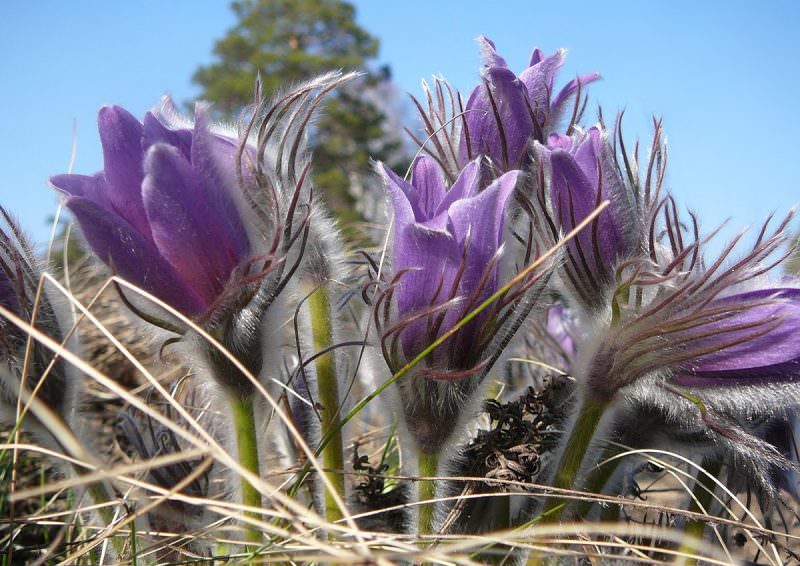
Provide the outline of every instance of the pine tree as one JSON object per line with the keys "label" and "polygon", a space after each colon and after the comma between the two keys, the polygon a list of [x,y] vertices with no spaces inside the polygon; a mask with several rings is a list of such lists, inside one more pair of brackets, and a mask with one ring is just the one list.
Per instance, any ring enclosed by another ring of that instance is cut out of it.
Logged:
{"label": "pine tree", "polygon": [[393,164],[404,161],[399,134],[387,132],[387,114],[391,107],[375,94],[391,79],[388,68],[371,71],[367,65],[378,54],[379,40],[356,24],[354,6],[341,0],[237,0],[231,5],[238,22],[213,48],[218,61],[196,70],[193,80],[204,89],[199,98],[214,102],[214,108],[226,118],[236,118],[240,110],[252,102],[254,78],[260,74],[264,91],[268,96],[283,87],[337,69],[363,71],[362,77],[330,98],[316,126],[312,141],[315,182],[333,208],[345,219],[353,219],[353,196],[347,191],[354,177],[370,175],[369,159],[373,158]]}

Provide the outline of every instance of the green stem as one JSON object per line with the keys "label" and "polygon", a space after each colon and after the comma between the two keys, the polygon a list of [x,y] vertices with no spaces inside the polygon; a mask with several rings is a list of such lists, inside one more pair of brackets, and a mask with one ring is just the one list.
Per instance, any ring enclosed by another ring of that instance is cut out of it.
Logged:
{"label": "green stem", "polygon": [[[700,470],[692,493],[693,495],[689,511],[709,514],[714,492],[717,486],[713,479],[719,477],[722,467],[721,460],[715,459],[702,463],[707,474]],[[677,552],[687,554],[696,554],[698,550],[697,541],[702,538],[707,522],[699,519],[693,519],[686,522],[683,529],[684,539]],[[686,566],[692,566],[698,563],[696,559],[678,555],[674,563]]]}
{"label": "green stem", "polygon": [[[232,414],[238,453],[239,463],[243,468],[259,477],[258,443],[252,399],[230,396],[229,401]],[[262,504],[261,495],[257,489],[242,476],[241,483],[242,504],[254,508],[261,508]],[[245,527],[245,538],[248,543],[248,551],[255,551],[262,542],[262,534],[260,530],[248,524]],[[259,513],[252,511],[244,511],[244,515],[257,520],[261,518]]]}
{"label": "green stem", "polygon": [[[558,253],[561,246],[576,236],[590,224],[610,204],[609,200],[604,201],[572,230],[559,240],[558,245],[553,246],[528,265],[514,277],[474,309],[465,315],[431,344],[401,368],[390,378],[385,381],[374,390],[359,401],[340,421],[339,428],[352,419],[370,402],[413,369],[416,365],[494,303],[503,297],[513,288],[538,269],[554,255]],[[295,495],[310,471],[311,464],[307,462],[299,474],[297,479],[289,491],[289,495]],[[319,451],[333,440],[333,433],[323,435],[320,445]]]}
{"label": "green stem", "polygon": [[[330,352],[317,358],[315,363],[319,400],[322,407],[322,416],[321,431],[324,438],[330,437],[331,441],[322,449],[322,458],[327,477],[341,500],[345,497],[344,471],[344,453],[340,422],[340,404],[337,374],[334,354]],[[308,300],[312,331],[314,351],[319,352],[330,348],[333,342],[333,337],[329,299],[325,289],[320,288],[311,295]],[[342,519],[342,512],[333,493],[326,489],[325,496],[325,504],[326,518],[332,522]]]}
{"label": "green stem", "polygon": [[[418,477],[424,477],[431,478],[436,476],[438,471],[438,455],[418,450]],[[435,503],[432,502],[423,504],[419,506],[418,522],[418,535],[427,535],[433,533],[433,526]],[[435,498],[435,480],[431,479],[420,479],[418,486],[418,500],[421,501],[431,500]]]}
{"label": "green stem", "polygon": [[[617,470],[623,459],[619,456],[623,451],[619,448],[615,447],[606,451],[600,461],[602,464],[592,470],[587,479],[583,487],[583,491],[594,494],[601,494],[603,489]],[[591,501],[581,501],[578,507],[577,516],[582,517],[588,514],[595,502]],[[617,518],[611,512],[618,514],[617,505],[613,504],[608,504],[602,515],[601,520],[609,519],[612,517]]]}
{"label": "green stem", "polygon": [[[609,404],[586,400],[581,408],[577,419],[572,429],[564,451],[561,455],[552,486],[561,489],[575,489],[574,485],[598,426]],[[549,523],[559,520],[569,500],[562,497],[553,497],[546,506],[544,512]]]}

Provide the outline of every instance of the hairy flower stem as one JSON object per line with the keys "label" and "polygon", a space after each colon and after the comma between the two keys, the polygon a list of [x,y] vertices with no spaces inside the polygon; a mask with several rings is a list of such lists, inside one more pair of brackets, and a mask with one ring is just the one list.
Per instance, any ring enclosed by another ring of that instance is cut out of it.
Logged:
{"label": "hairy flower stem", "polygon": [[[583,487],[584,492],[595,494],[600,494],[614,474],[624,459],[619,455],[624,451],[618,447],[613,447],[605,452],[597,467],[591,471]],[[619,507],[614,504],[608,504],[602,515],[602,519],[616,520],[619,512]],[[578,517],[585,517],[596,503],[590,500],[580,502],[577,512]],[[612,512],[616,514],[611,515]]]}
{"label": "hairy flower stem", "polygon": [[[258,444],[252,398],[243,398],[231,395],[229,401],[232,414],[238,453],[239,462],[242,467],[255,475],[259,476]],[[262,505],[261,493],[248,481],[242,476],[241,481],[241,489],[242,505],[259,509]],[[254,551],[262,541],[262,532],[251,525],[245,525],[245,538],[248,543],[253,543],[257,546],[248,545],[248,551]],[[256,512],[252,511],[245,511],[245,516],[258,520],[262,517]]]}
{"label": "hairy flower stem", "polygon": [[[572,239],[583,230],[604,210],[609,206],[610,201],[605,200],[577,226],[563,237],[558,244],[552,247],[534,260],[503,286],[485,300],[473,310],[469,312],[414,358],[408,362],[389,378],[354,405],[344,417],[337,428],[327,434],[323,434],[317,453],[321,452],[334,438],[335,433],[343,426],[358,414],[365,406],[406,375],[421,361],[437,348],[447,341],[460,329],[468,324],[494,303],[523,281],[553,257],[565,243]],[[294,496],[311,469],[311,463],[306,463],[298,476],[298,479],[289,491],[290,495]]]}
{"label": "hairy flower stem", "polygon": [[[418,476],[422,478],[432,478],[436,476],[438,471],[438,454],[426,452],[422,450],[418,450]],[[433,533],[433,526],[435,503],[432,502],[423,504],[419,506],[418,520],[418,534],[421,536]],[[435,480],[431,479],[420,479],[418,486],[418,500],[421,501],[431,500],[435,498]]]}
{"label": "hairy flower stem", "polygon": [[[340,422],[340,404],[337,374],[334,354],[330,352],[317,358],[315,362],[319,399],[322,409],[321,431],[324,439],[331,435],[331,440],[322,451],[323,465],[329,480],[342,500],[345,496],[343,443]],[[308,300],[312,331],[314,352],[326,351],[332,346],[333,338],[329,298],[324,288],[320,288],[311,295]],[[334,495],[326,488],[325,499],[325,508],[326,518],[332,522],[342,519],[342,513]]]}
{"label": "hairy flower stem", "polygon": [[[109,494],[108,490],[104,484],[100,483],[92,483],[87,486],[87,491],[93,502],[97,507],[98,514],[102,522],[106,527],[111,528],[115,521],[115,514],[112,507],[106,504],[113,502],[113,498]],[[109,536],[111,543],[117,556],[122,557],[125,550],[125,539],[117,536]],[[76,466],[75,469],[79,476],[87,473],[87,471],[80,469]]]}
{"label": "hairy flower stem", "polygon": [[[704,462],[703,469],[698,471],[698,476],[692,494],[692,500],[688,511],[692,512],[710,514],[710,508],[713,501],[716,484],[713,478],[717,478],[721,472],[722,464],[718,458]],[[686,555],[697,555],[698,547],[697,541],[702,538],[707,522],[702,520],[692,519],[685,523],[683,530],[685,536],[674,562],[683,566],[693,566],[697,563],[697,559]]]}
{"label": "hairy flower stem", "polygon": [[[565,449],[560,458],[553,481],[551,486],[560,489],[574,489],[576,480],[585,458],[588,449],[594,437],[599,424],[609,404],[586,399],[582,406],[565,445]],[[553,497],[545,507],[544,514],[547,522],[554,522],[559,520],[568,503],[568,499],[561,497]]]}

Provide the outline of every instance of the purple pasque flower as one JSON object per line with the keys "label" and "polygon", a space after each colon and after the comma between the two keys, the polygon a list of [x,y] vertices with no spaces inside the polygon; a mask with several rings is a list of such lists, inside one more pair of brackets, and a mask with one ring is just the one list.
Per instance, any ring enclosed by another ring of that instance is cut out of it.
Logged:
{"label": "purple pasque flower", "polygon": [[[419,354],[498,289],[506,210],[520,175],[519,171],[507,172],[481,191],[481,159],[471,160],[448,189],[443,172],[431,157],[421,157],[414,163],[411,181],[407,183],[384,165],[382,172],[394,211],[391,278],[376,300],[374,314],[385,360],[392,372],[396,372]],[[534,283],[526,282],[523,289],[494,303],[424,358],[409,375],[398,382],[406,423],[421,450],[431,453],[438,452],[457,424],[462,409],[469,401],[505,344],[527,314],[531,306],[515,310],[523,293]]]}
{"label": "purple pasque flower", "polygon": [[[592,362],[583,364],[590,393],[601,400],[610,400],[619,390],[648,376],[661,376],[668,387],[689,388],[710,395],[740,387],[753,387],[749,400],[755,404],[760,391],[769,391],[784,384],[793,389],[800,381],[800,287],[791,283],[754,285],[752,281],[761,281],[767,271],[777,265],[771,258],[786,241],[784,230],[791,215],[770,235],[765,224],[753,249],[738,260],[731,260],[731,253],[741,236],[737,237],[714,262],[706,263],[700,253],[702,243],[694,216],[691,222],[670,222],[652,231],[661,230],[665,245],[654,244],[653,255],[630,263],[621,273],[620,291],[615,296],[614,314],[600,333],[602,338],[591,353]],[[663,207],[675,209],[668,197]]]}
{"label": "purple pasque flower", "polygon": [[92,176],[70,174],[51,177],[51,184],[64,194],[64,202],[76,218],[89,245],[96,255],[124,278],[150,292],[190,317],[200,317],[208,313],[223,294],[232,274],[250,255],[250,244],[237,203],[237,173],[236,157],[239,143],[235,135],[222,134],[211,128],[206,107],[197,104],[194,125],[177,117],[168,100],[162,108],[147,112],[142,123],[121,107],[109,106],[101,109],[97,118],[104,158],[104,170]]}
{"label": "purple pasque flower", "polygon": [[562,49],[547,57],[538,48],[533,50],[528,67],[518,76],[508,68],[506,61],[497,53],[494,42],[481,35],[478,39],[484,61],[481,73],[483,84],[475,88],[467,101],[460,150],[463,159],[470,159],[476,155],[483,154],[489,157],[495,169],[501,172],[524,167],[528,160],[528,145],[531,138],[543,142],[549,133],[555,129],[570,98],[578,92],[581,87],[598,79],[600,74],[591,73],[572,80],[553,97],[556,74],[564,62],[565,53]]}
{"label": "purple pasque flower", "polygon": [[563,278],[574,296],[587,309],[606,307],[609,302],[605,292],[614,284],[616,267],[623,260],[637,252],[635,235],[642,233],[641,226],[643,218],[636,206],[634,188],[625,183],[615,163],[607,134],[599,127],[593,127],[585,133],[577,129],[572,136],[553,134],[549,135],[547,146],[537,145],[536,152],[545,171],[544,175],[549,181],[550,214],[553,226],[566,233],[572,230],[607,199],[611,203],[590,225],[567,244]]}
{"label": "purple pasque flower", "polygon": [[[383,174],[394,210],[393,271],[398,278],[393,294],[398,319],[406,322],[390,330],[384,345],[390,365],[396,370],[406,361],[411,360],[464,316],[497,290],[500,253],[502,244],[506,206],[520,174],[517,170],[505,174],[480,192],[481,159],[468,163],[450,189],[446,187],[443,174],[433,159],[423,156],[414,163],[411,182],[406,182],[384,165]],[[458,331],[450,345],[433,352],[427,363],[433,374],[444,379],[458,375],[450,373],[473,369],[488,338],[480,333],[488,314],[484,314]]]}
{"label": "purple pasque flower", "polygon": [[745,476],[771,491],[770,469],[787,469],[786,458],[752,432],[752,423],[786,412],[787,400],[800,396],[800,287],[794,282],[773,283],[766,279],[767,272],[781,262],[773,257],[788,240],[784,231],[791,216],[770,234],[765,224],[753,248],[738,259],[731,256],[740,235],[714,260],[703,259],[702,246],[708,239],[700,236],[696,220],[682,221],[670,196],[656,206],[656,211],[666,211],[664,223],[651,224],[651,247],[619,267],[619,280],[610,311],[586,313],[590,331],[580,340],[571,369],[584,406],[608,407],[624,445],[638,447],[666,446],[671,450],[708,459],[734,460]]}
{"label": "purple pasque flower", "polygon": [[693,347],[700,350],[695,357],[683,365],[678,373],[671,378],[672,382],[681,386],[698,388],[771,383],[800,380],[800,288],[782,287],[777,286],[733,294],[710,302],[706,308],[710,315],[699,327],[709,336],[693,337]]}

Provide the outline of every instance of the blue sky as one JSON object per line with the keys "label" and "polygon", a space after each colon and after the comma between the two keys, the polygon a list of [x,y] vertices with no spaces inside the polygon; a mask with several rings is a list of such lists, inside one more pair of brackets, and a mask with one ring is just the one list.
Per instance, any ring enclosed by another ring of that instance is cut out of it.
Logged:
{"label": "blue sky", "polygon": [[[670,147],[668,184],[684,207],[697,211],[706,230],[731,217],[728,233],[759,222],[772,211],[783,213],[800,201],[800,143],[795,126],[800,64],[800,3],[651,1],[557,2],[510,1],[490,3],[467,0],[432,2],[356,1],[358,22],[382,40],[380,61],[391,64],[399,89],[419,94],[419,79],[442,73],[460,90],[469,92],[476,80],[480,62],[473,38],[482,33],[493,39],[513,68],[522,70],[533,45],[550,52],[562,46],[570,51],[562,76],[565,81],[579,72],[600,71],[604,79],[591,87],[592,102],[602,104],[607,115],[626,109],[628,136],[648,137],[651,114],[663,116]],[[48,176],[67,171],[73,138],[73,120],[77,123],[77,157],[73,172],[94,173],[102,164],[95,120],[100,105],[118,103],[140,116],[167,91],[180,101],[198,94],[189,79],[198,64],[210,61],[213,44],[235,22],[226,1],[113,2],[5,1],[0,9],[0,64],[5,79],[0,90],[0,107],[6,110],[0,124],[0,203],[12,210],[37,240],[47,239],[47,218],[55,209],[56,198],[47,185]]]}

